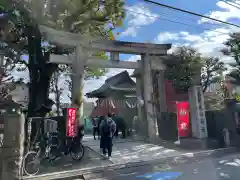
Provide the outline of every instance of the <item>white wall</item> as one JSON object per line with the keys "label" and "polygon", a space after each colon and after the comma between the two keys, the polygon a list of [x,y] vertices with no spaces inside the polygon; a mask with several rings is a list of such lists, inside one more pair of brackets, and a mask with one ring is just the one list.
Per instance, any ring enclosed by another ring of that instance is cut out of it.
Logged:
{"label": "white wall", "polygon": [[28,86],[25,84],[16,84],[16,88],[10,92],[12,96],[13,101],[15,101],[17,103],[21,104],[25,106],[27,106],[28,102]]}

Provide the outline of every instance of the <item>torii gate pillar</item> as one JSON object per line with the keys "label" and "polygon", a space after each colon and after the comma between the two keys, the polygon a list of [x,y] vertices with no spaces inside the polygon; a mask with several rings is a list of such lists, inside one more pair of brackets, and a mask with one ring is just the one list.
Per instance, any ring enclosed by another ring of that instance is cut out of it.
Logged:
{"label": "torii gate pillar", "polygon": [[[164,66],[160,56],[149,56],[148,54],[144,54],[142,55],[141,56],[141,62],[142,67],[141,67],[143,75],[142,77],[143,93],[144,104],[145,116],[147,120],[148,124],[148,133],[150,140],[155,140],[158,131],[157,126],[157,118],[159,118],[158,113],[159,112],[165,112],[166,110],[165,88],[164,77],[164,71],[166,67]],[[161,64],[162,69],[157,71],[159,71],[158,76],[158,89],[160,109],[156,109],[156,108],[153,102],[154,102],[153,95],[153,89],[152,70],[153,70],[151,61],[154,59],[158,59],[159,65]]]}
{"label": "torii gate pillar", "polygon": [[[141,54],[142,58],[141,63],[141,69],[143,72],[143,83],[144,85],[143,90],[144,108],[146,112],[146,117],[148,124],[148,134],[150,139],[155,139],[156,135],[156,120],[157,116],[154,113],[154,109],[152,101],[152,69],[158,70],[162,70],[166,67],[163,64],[161,59],[157,60],[152,59],[152,57],[167,56],[167,50],[171,49],[171,44],[159,44],[139,43],[119,41],[111,41],[107,40],[97,41],[90,41],[88,37],[78,36],[80,35],[55,30],[44,26],[40,26],[41,33],[45,34],[45,38],[52,42],[67,46],[76,48],[76,54],[71,62],[71,58],[64,59],[64,56],[61,57],[57,56],[54,61],[51,56],[51,59],[50,63],[65,64],[72,64],[73,74],[72,99],[73,104],[76,104],[81,107],[82,105],[82,92],[78,92],[82,89],[84,77],[84,65],[95,65],[96,67],[113,68],[139,69],[139,62],[121,61],[115,56],[120,53],[135,54]],[[85,48],[91,51],[94,50],[100,51],[115,52],[111,58],[115,58],[113,60],[105,61],[94,60],[85,53],[82,53],[83,50],[80,48]],[[78,120],[82,118],[78,116]],[[83,113],[77,112],[81,114]],[[89,43],[82,43],[87,42]]]}
{"label": "torii gate pillar", "polygon": [[84,55],[82,47],[79,45],[77,45],[75,51],[76,55],[74,59],[73,58],[72,71],[72,91],[71,98],[73,107],[77,107],[78,109],[77,115],[77,119],[83,123],[82,119],[83,113],[83,93],[84,75],[84,68],[86,60],[84,56],[82,55]]}
{"label": "torii gate pillar", "polygon": [[151,140],[156,138],[156,130],[155,119],[153,115],[154,114],[153,110],[152,97],[153,88],[152,87],[152,74],[150,65],[149,56],[145,54],[141,56],[141,60],[143,65],[142,67],[143,77],[142,75],[143,81],[143,95],[145,110],[147,120],[148,124],[148,133],[149,137]]}

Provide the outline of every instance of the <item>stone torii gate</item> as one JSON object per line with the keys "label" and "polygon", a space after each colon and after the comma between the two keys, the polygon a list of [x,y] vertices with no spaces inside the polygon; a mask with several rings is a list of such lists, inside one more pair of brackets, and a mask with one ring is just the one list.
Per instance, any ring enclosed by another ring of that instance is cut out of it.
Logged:
{"label": "stone torii gate", "polygon": [[[84,70],[85,66],[94,66],[102,68],[114,68],[135,69],[139,69],[142,73],[144,75],[142,80],[143,82],[143,90],[138,86],[139,82],[137,79],[137,94],[143,96],[139,98],[144,99],[144,106],[138,108],[138,114],[141,114],[143,109],[146,116],[147,121],[148,125],[148,135],[150,139],[156,139],[156,116],[153,116],[154,112],[154,108],[152,102],[152,94],[153,90],[152,83],[152,70],[157,70],[161,72],[165,71],[165,66],[163,62],[167,57],[168,59],[167,52],[171,47],[171,44],[160,44],[140,43],[117,41],[103,40],[99,40],[90,42],[88,38],[83,36],[71,33],[60,31],[50,28],[41,25],[40,29],[45,38],[51,42],[59,45],[68,47],[75,48],[75,54],[66,56],[60,55],[51,55],[50,59],[50,63],[63,64],[67,64],[72,66],[72,79],[73,83],[72,92],[72,98],[73,104],[79,98],[83,84],[84,76]],[[110,60],[105,61],[98,59],[89,56],[87,52],[92,52],[95,51],[101,51],[110,52]],[[141,55],[141,59],[136,62],[124,61],[120,61],[119,56],[120,53]],[[161,101],[166,98],[165,97],[164,91],[159,90],[159,97],[162,108],[166,106],[165,102]],[[159,82],[163,87],[164,81],[163,73],[159,73],[161,77],[159,77]]]}

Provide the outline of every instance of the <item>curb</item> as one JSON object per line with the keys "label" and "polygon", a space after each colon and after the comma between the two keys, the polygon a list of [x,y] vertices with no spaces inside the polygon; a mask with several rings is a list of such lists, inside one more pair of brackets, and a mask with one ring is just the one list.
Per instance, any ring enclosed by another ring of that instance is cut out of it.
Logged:
{"label": "curb", "polygon": [[147,161],[141,161],[124,164],[114,164],[106,166],[102,166],[89,168],[85,168],[66,171],[57,172],[40,175],[34,176],[23,177],[23,180],[51,180],[71,178],[77,177],[81,175],[86,175],[91,177],[91,174],[97,174],[102,172],[107,169],[111,169],[118,170],[127,168],[144,166],[149,165],[153,165],[157,163],[167,163],[171,165],[182,164],[190,161],[195,161],[200,158],[204,159],[205,158],[209,156],[213,156],[218,157],[216,156],[221,156],[227,153],[232,153],[239,152],[237,148],[233,147],[229,147],[231,148],[225,148],[212,150],[202,151],[190,153],[185,153],[179,156],[170,157],[159,159]]}

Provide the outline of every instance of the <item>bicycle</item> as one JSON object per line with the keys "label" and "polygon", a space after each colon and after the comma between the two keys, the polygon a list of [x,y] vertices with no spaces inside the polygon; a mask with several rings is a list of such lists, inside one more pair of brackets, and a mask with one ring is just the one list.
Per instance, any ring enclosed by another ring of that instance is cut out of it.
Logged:
{"label": "bicycle", "polygon": [[[48,133],[46,137],[46,138],[40,140],[40,142],[34,143],[33,144],[33,148],[24,156],[23,163],[23,172],[29,176],[33,176],[39,173],[41,161],[46,159],[51,163],[58,157],[62,156],[62,154],[71,156],[73,160],[77,160],[79,161],[83,158],[84,154],[84,147],[81,142],[82,136],[80,139],[76,137],[69,137],[65,142],[64,146],[64,150],[62,151],[60,143],[58,140],[57,132],[53,133]],[[39,133],[40,129],[38,129],[36,137]],[[84,135],[84,129],[83,129],[81,134]],[[42,141],[42,145],[41,147],[41,143]],[[44,151],[44,156],[43,154]]]}
{"label": "bicycle", "polygon": [[52,133],[48,135],[48,144],[46,150],[46,157],[48,158],[49,162],[52,162],[59,157],[63,156],[70,155],[73,160],[81,160],[84,155],[84,147],[80,141],[77,137],[68,137],[63,145],[62,145],[58,142],[56,133]]}
{"label": "bicycle", "polygon": [[[41,129],[41,124],[38,129],[34,140],[32,146],[31,144],[28,150],[28,151],[23,158],[22,165],[23,172],[29,176],[33,176],[37,174],[40,170],[40,159],[41,151],[40,142],[36,142],[39,135],[40,135]],[[40,141],[42,140],[41,138]]]}
{"label": "bicycle", "polygon": [[39,148],[37,144],[36,146],[36,150],[32,150],[26,153],[26,154],[23,159],[23,171],[26,175],[31,176],[33,176],[39,173],[40,169],[40,161],[41,163],[40,157],[41,151],[40,146]]}

